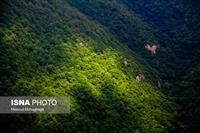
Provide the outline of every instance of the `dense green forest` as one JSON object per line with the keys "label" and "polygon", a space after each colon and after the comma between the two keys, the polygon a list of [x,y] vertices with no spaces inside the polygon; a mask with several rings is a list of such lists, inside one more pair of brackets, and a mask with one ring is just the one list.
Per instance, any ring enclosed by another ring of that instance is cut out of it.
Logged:
{"label": "dense green forest", "polygon": [[[73,0],[1,0],[0,5],[0,96],[70,96],[70,114],[37,114],[9,115],[1,114],[1,128],[3,132],[24,133],[47,132],[58,133],[62,132],[67,133],[99,133],[104,132],[119,133],[192,133],[200,129],[200,66],[199,68],[200,60],[200,5],[198,1],[188,0]],[[147,44],[155,44],[158,48],[156,53],[149,52],[146,47]],[[137,80],[138,75],[145,77],[143,80]]]}

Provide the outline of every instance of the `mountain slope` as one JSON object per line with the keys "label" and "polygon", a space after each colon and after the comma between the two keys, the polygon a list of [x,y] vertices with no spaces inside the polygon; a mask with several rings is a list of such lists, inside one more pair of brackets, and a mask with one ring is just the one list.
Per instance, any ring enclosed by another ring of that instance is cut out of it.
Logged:
{"label": "mountain slope", "polygon": [[[150,82],[158,79],[157,73],[125,45],[118,41],[112,31],[108,29],[73,7],[62,1],[33,1],[8,0],[1,3],[2,11],[0,17],[0,35],[1,41],[0,66],[1,80],[0,85],[1,95],[23,95],[27,96],[31,95],[54,96],[69,96],[71,100],[71,113],[63,115],[26,115],[1,116],[2,119],[1,124],[8,132],[113,132],[144,132],[142,133],[168,132],[172,127],[171,123],[172,119],[171,109],[171,102]],[[147,77],[147,81],[141,82],[137,82],[134,77],[140,73],[142,73]],[[128,58],[128,64],[124,64],[124,58]],[[137,45],[143,45],[141,41]],[[137,33],[136,31],[133,36]]]}
{"label": "mountain slope", "polygon": [[181,128],[178,130],[176,131],[189,132],[194,132],[198,130],[199,130],[199,126],[200,120],[199,116],[200,112],[199,102],[200,98],[200,92],[199,88],[200,78],[200,69],[199,65],[194,65],[196,66],[193,66],[189,73],[185,76],[184,80],[181,82],[178,95],[177,100],[180,106],[178,112],[179,112],[178,119],[178,120],[182,122],[181,124],[182,124]]}
{"label": "mountain slope", "polygon": [[200,50],[200,36],[200,17],[199,19],[200,12],[199,8],[200,6],[199,1],[195,0],[175,0],[171,1],[161,0],[139,0],[141,1],[133,0],[123,0],[123,2],[139,16],[144,19],[144,21],[150,24],[154,27],[156,36],[159,42],[166,52],[163,52],[163,56],[158,56],[158,70],[163,80],[167,80],[169,82],[173,84],[173,85],[166,84],[164,88],[168,95],[175,98],[178,105],[177,110],[178,110],[177,123],[180,122],[180,128],[175,129],[175,132],[181,132],[185,133],[192,132],[199,130],[199,101],[199,72]]}
{"label": "mountain slope", "polygon": [[157,43],[157,41],[154,36],[153,31],[149,25],[143,21],[138,17],[124,4],[121,1],[117,0],[110,0],[112,1],[103,0],[99,1],[99,0],[90,1],[86,0],[64,0],[68,3],[77,8],[92,19],[98,22],[104,26],[121,42],[125,44],[131,49],[135,52],[139,54],[143,54],[145,50],[144,47],[146,43]]}
{"label": "mountain slope", "polygon": [[137,13],[137,15],[144,19],[144,21],[152,25],[155,30],[154,33],[161,46],[165,50],[161,51],[163,55],[157,57],[158,62],[158,66],[163,66],[157,68],[163,78],[169,81],[174,84],[182,80],[185,74],[187,74],[191,64],[199,60],[200,58],[199,43],[200,25],[199,21],[200,21],[199,17],[200,13],[199,6],[198,2],[191,0],[176,0],[172,1],[160,0],[139,0],[141,1],[133,0],[135,1],[129,0],[122,0],[126,5],[130,7],[131,10]]}

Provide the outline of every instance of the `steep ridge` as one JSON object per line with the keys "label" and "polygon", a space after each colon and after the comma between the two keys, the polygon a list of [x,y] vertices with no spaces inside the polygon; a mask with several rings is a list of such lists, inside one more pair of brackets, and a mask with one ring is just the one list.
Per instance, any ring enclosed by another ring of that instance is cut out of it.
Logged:
{"label": "steep ridge", "polygon": [[[113,33],[113,29],[109,29],[106,25],[102,25],[92,19],[75,8],[62,1],[6,0],[1,3],[0,28],[1,48],[0,59],[0,71],[1,75],[0,90],[1,95],[21,95],[28,96],[32,95],[51,96],[70,96],[71,100],[71,113],[63,115],[23,115],[1,116],[1,126],[8,132],[113,132],[144,132],[142,133],[168,132],[172,127],[172,116],[171,111],[174,111],[171,103],[167,97],[161,93],[159,89],[150,82],[159,79],[155,70],[150,67],[136,54],[130,50],[127,46],[118,41]],[[143,40],[154,41],[142,38],[143,34],[138,30],[145,28],[148,34],[152,36],[148,28],[145,23],[142,25],[135,25],[136,30],[132,36],[137,36],[139,42],[130,41],[138,47],[143,47]],[[140,73],[145,75],[147,81],[138,82],[134,79]],[[142,23],[138,18],[134,18],[138,21]],[[127,63],[123,63],[126,57]]]}

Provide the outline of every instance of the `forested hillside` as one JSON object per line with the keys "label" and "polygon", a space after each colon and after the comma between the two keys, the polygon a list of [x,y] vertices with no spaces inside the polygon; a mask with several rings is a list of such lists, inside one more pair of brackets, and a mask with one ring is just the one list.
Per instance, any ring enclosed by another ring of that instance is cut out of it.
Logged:
{"label": "forested hillside", "polygon": [[[2,131],[22,133],[31,132],[45,132],[84,133],[106,132],[117,133],[160,133],[177,132],[186,133],[193,132],[199,128],[199,92],[199,58],[200,53],[199,48],[200,22],[198,16],[200,12],[196,3],[190,0],[183,1],[151,0],[45,0],[2,0],[0,4],[0,96],[70,96],[70,114],[51,114],[17,115],[0,115]],[[148,50],[147,45],[153,45]],[[151,51],[154,45],[156,51]]]}
{"label": "forested hillside", "polygon": [[[133,0],[123,0],[126,5],[130,7],[133,11],[137,13],[137,15],[144,19],[144,21],[152,25],[154,29],[154,33],[159,42],[161,46],[166,51],[162,51],[163,56],[159,56],[157,57],[159,61],[158,65],[158,69],[160,72],[163,78],[169,80],[174,83],[181,80],[188,71],[192,63],[199,61],[200,45],[199,46],[200,38],[199,36],[200,32],[200,25],[199,20],[200,22],[199,14],[200,16],[200,10],[199,5],[197,1],[189,0],[176,0],[172,1],[160,0],[139,0],[141,1]],[[160,65],[163,64],[163,67]]]}
{"label": "forested hillside", "polygon": [[144,19],[144,21],[152,25],[155,30],[154,33],[160,44],[166,51],[163,54],[163,56],[158,55],[157,59],[159,60],[158,65],[158,70],[163,80],[168,81],[174,85],[165,85],[163,91],[165,92],[176,100],[178,104],[178,119],[180,122],[180,129],[174,130],[177,132],[194,132],[200,129],[199,108],[200,107],[199,100],[200,96],[199,91],[199,81],[200,77],[199,73],[200,51],[200,22],[200,5],[199,1],[193,0],[176,0],[172,1],[160,0],[152,0],[148,1],[144,0],[136,1],[138,0],[123,0],[123,2],[133,10],[139,16]]}
{"label": "forested hillside", "polygon": [[200,114],[200,87],[199,89],[200,83],[200,69],[199,65],[193,67],[192,68],[186,76],[185,76],[183,81],[181,81],[178,93],[177,101],[180,106],[178,108],[179,115],[178,116],[178,120],[182,122],[182,128],[177,131],[179,131],[180,130],[184,132],[197,132],[195,131],[199,130]]}
{"label": "forested hillside", "polygon": [[[3,116],[2,125],[13,132],[105,132],[109,131],[116,132],[165,132],[171,128],[172,115],[170,113],[170,103],[166,98],[151,82],[157,78],[156,73],[146,64],[124,45],[119,42],[107,29],[89,18],[76,9],[61,1],[5,1],[2,6],[3,10],[1,18],[1,95],[28,95],[58,96],[61,95],[70,96],[71,100],[71,113],[64,115],[53,115],[21,116],[15,115],[11,117]],[[147,78],[145,82],[136,82],[135,77],[138,73],[143,73]],[[128,64],[124,65],[124,58],[127,58]]]}

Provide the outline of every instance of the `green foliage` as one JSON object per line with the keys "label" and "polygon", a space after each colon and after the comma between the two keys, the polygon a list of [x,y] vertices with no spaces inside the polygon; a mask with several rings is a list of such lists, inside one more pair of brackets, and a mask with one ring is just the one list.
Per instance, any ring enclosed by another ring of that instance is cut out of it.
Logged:
{"label": "green foliage", "polygon": [[200,110],[199,104],[200,96],[200,92],[199,88],[200,84],[200,67],[197,65],[187,74],[185,78],[181,83],[180,88],[178,96],[177,100],[181,106],[180,107],[178,111],[181,113],[178,116],[179,121],[182,121],[182,125],[179,130],[183,132],[194,132],[198,130],[199,130],[200,116],[199,118]]}
{"label": "green foliage", "polygon": [[[159,79],[157,72],[149,66],[139,56],[129,49],[135,50],[139,53],[143,53],[137,49],[143,49],[145,42],[156,42],[149,26],[136,16],[124,5],[115,1],[105,2],[107,1],[99,1],[87,3],[84,1],[41,1],[27,0],[23,1],[17,0],[9,0],[2,3],[2,9],[0,25],[1,50],[0,55],[0,94],[18,96],[22,95],[29,96],[31,95],[36,96],[69,96],[71,100],[71,113],[62,115],[49,115],[45,114],[35,115],[27,115],[1,116],[2,120],[1,126],[12,132],[111,132],[122,132],[163,133],[167,132],[173,127],[171,111],[174,111],[171,100],[164,96],[153,83]],[[147,80],[143,82],[136,82],[135,78],[139,73],[143,73]],[[123,63],[124,57],[128,59],[128,66]],[[89,14],[92,10],[93,14]],[[82,14],[79,10],[83,11]]]}
{"label": "green foliage", "polygon": [[[160,44],[161,48],[159,51],[159,57],[149,59],[153,59],[153,63],[152,67],[156,67],[165,83],[163,85],[167,94],[175,98],[178,104],[177,111],[178,109],[178,114],[177,123],[180,123],[179,127],[173,132],[180,132],[186,133],[198,131],[200,126],[199,117],[199,85],[199,69],[200,49],[199,45],[200,41],[200,18],[198,17],[200,14],[199,6],[199,2],[195,0],[175,0],[171,1],[161,0],[138,0],[122,0],[130,9],[139,15],[155,29],[154,32]],[[155,65],[155,63],[155,59],[157,61]],[[151,64],[151,62],[147,60]]]}
{"label": "green foliage", "polygon": [[98,22],[107,28],[110,32],[114,34],[117,39],[125,44],[131,49],[140,54],[146,54],[144,51],[144,47],[146,43],[158,43],[154,36],[152,28],[146,23],[138,17],[132,11],[127,8],[127,6],[120,1],[118,0],[113,0],[109,1],[105,0],[98,1],[98,0],[91,1],[83,0],[65,0],[65,1],[73,6],[74,6],[90,17]]}
{"label": "green foliage", "polygon": [[161,0],[139,0],[141,1],[133,0],[122,0],[129,8],[143,18],[145,22],[151,24],[154,30],[154,34],[159,43],[161,47],[157,56],[153,58],[149,58],[148,56],[144,56],[151,65],[152,67],[156,67],[160,74],[163,79],[169,81],[174,84],[176,84],[183,80],[184,75],[187,74],[188,70],[191,64],[199,59],[200,51],[199,45],[200,39],[199,40],[200,28],[200,20],[198,16],[200,15],[199,5],[197,1],[189,0],[175,0],[171,1]]}

